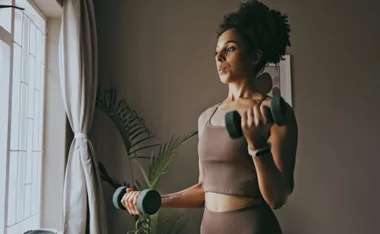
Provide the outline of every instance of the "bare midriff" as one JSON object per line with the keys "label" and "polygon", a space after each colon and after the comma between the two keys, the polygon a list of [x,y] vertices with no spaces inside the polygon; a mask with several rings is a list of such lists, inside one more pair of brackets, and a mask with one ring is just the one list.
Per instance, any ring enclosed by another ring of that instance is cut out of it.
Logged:
{"label": "bare midriff", "polygon": [[211,192],[206,192],[205,195],[205,206],[210,210],[216,212],[222,212],[234,210],[257,205],[261,203],[262,202],[258,199],[252,198],[250,197],[236,196],[217,193]]}

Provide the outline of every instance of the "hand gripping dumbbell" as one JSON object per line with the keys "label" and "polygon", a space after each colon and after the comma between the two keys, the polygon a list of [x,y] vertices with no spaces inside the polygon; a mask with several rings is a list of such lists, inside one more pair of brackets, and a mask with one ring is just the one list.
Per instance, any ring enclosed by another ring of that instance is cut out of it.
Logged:
{"label": "hand gripping dumbbell", "polygon": [[[143,190],[142,190],[138,198],[137,203],[137,207],[141,214],[147,214],[151,215],[156,213],[160,208],[162,203],[161,196],[156,190],[147,189]],[[127,186],[123,186],[121,187],[120,187],[114,192],[113,197],[113,204],[115,208],[123,210],[126,210],[121,201],[123,197],[127,192],[126,193]]]}
{"label": "hand gripping dumbbell", "polygon": [[[266,107],[266,112],[268,121],[273,124],[274,123],[278,125],[279,126],[283,126],[287,124],[287,120],[285,116],[286,114],[286,105],[287,105],[285,101],[282,97],[278,96],[272,98],[270,105],[270,107]],[[235,139],[239,138],[243,136],[243,134],[241,126],[241,118],[240,114],[236,111],[232,111],[225,114],[225,125],[228,132],[231,138]]]}

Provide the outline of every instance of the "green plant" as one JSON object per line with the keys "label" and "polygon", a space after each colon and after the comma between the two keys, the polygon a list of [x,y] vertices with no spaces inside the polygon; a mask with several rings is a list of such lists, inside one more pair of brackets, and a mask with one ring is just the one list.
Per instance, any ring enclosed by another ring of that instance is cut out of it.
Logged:
{"label": "green plant", "polygon": [[[169,141],[164,143],[146,127],[144,120],[132,109],[128,105],[126,101],[117,97],[117,90],[113,88],[104,91],[99,88],[97,94],[96,107],[112,120],[116,127],[123,141],[128,159],[128,166],[131,182],[129,183],[117,181],[109,175],[104,165],[100,161],[99,163],[102,179],[116,189],[120,186],[125,185],[133,188],[137,190],[150,189],[156,189],[162,176],[167,172],[167,168],[172,160],[179,147],[192,137],[197,134],[196,130],[179,137],[172,137]],[[140,214],[136,219],[135,229],[127,233],[150,234],[176,234],[180,232],[184,225],[187,219],[185,211],[181,209],[177,209],[161,208],[156,214],[151,215]],[[132,161],[136,162],[141,173],[144,179],[143,183],[135,179],[133,170]],[[150,160],[148,171],[144,169],[141,159]],[[145,155],[148,151],[149,156]]]}

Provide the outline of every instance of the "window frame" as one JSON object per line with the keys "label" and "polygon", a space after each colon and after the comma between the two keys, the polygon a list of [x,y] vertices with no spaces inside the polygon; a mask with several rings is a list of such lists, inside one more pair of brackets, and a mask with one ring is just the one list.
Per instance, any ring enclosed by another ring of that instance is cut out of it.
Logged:
{"label": "window frame", "polygon": [[[5,157],[0,161],[4,162],[4,166],[0,166],[0,184],[2,187],[0,189],[0,198],[2,198],[0,206],[0,233],[8,233],[10,234],[23,232],[29,229],[37,228],[41,225],[41,221],[43,180],[42,176],[43,172],[43,159],[45,155],[44,150],[44,136],[45,126],[44,121],[46,114],[44,110],[45,108],[46,90],[45,90],[47,75],[47,18],[31,0],[23,0],[28,3],[28,8],[32,8],[44,22],[44,28],[42,30],[42,36],[41,40],[44,40],[43,48],[41,48],[41,60],[44,64],[43,69],[40,70],[41,90],[40,111],[41,115],[39,130],[42,131],[40,139],[41,151],[41,159],[39,162],[39,188],[37,200],[39,200],[35,214],[9,227],[7,226],[8,220],[9,187],[10,171],[11,139],[12,113],[12,106],[14,70],[14,56],[15,50],[14,46],[15,40],[15,21],[16,15],[15,11],[20,11],[20,9],[11,8],[1,9],[0,10],[11,10],[11,30],[9,31],[0,26],[0,40],[9,46],[9,59],[8,82],[7,84],[9,88],[7,109],[5,109],[7,117],[4,117],[8,120],[5,128],[7,128],[5,148]],[[38,24],[28,16],[28,9],[25,9],[22,14],[27,16],[36,26]],[[12,5],[16,5],[16,0],[11,0]],[[29,69],[28,65],[27,67],[23,67],[23,73],[25,69]],[[4,167],[3,173],[1,171]]]}
{"label": "window frame", "polygon": [[[3,173],[0,178],[2,180],[1,183],[3,186],[3,188],[0,188],[3,194],[2,193],[0,197],[4,199],[0,201],[2,203],[0,207],[1,208],[0,213],[1,212],[0,216],[1,218],[0,225],[0,229],[1,233],[6,233],[8,207],[9,175],[9,171],[10,139],[11,135],[10,131],[11,123],[11,112],[12,114],[11,108],[13,89],[12,79],[13,75],[13,61],[14,51],[13,42],[14,22],[14,18],[15,13],[13,8],[5,8],[5,10],[11,10],[11,32],[9,32],[0,25],[0,40],[9,46],[10,56],[9,60],[8,75],[8,85],[9,89],[8,98],[8,103],[6,111],[7,117],[6,117],[8,121],[6,129],[7,129],[7,134],[5,146],[6,150],[5,151],[5,155],[3,169],[4,169]],[[12,0],[12,4],[13,6],[16,0]]]}

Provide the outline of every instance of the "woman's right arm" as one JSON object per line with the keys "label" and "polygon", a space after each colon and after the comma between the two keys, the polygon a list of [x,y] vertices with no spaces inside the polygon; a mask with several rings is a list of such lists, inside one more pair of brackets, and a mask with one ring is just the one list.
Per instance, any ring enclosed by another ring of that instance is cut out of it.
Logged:
{"label": "woman's right arm", "polygon": [[[198,183],[188,188],[178,192],[162,195],[162,207],[181,208],[196,208],[203,207],[205,202],[205,193],[203,187],[204,177],[204,173],[202,165],[198,159],[199,176]],[[210,108],[204,112],[199,116],[198,121],[198,138],[202,132],[206,122],[208,118],[207,117],[212,108]]]}
{"label": "woman's right arm", "polygon": [[178,192],[174,193],[166,194],[161,196],[162,200],[162,207],[181,208],[195,208],[202,207],[204,206],[205,198],[205,193],[203,187],[203,181],[204,177],[203,170],[201,163],[199,161],[199,179],[198,183],[188,188]]}
{"label": "woman's right arm", "polygon": [[[203,207],[205,202],[205,193],[203,187],[204,178],[204,174],[203,167],[198,159],[199,176],[198,183],[190,187],[185,189],[178,192],[167,194],[161,195],[162,201],[161,207],[180,208],[196,208]],[[128,189],[127,194],[123,197],[122,202],[128,211],[132,214],[140,214],[136,206],[138,197],[141,191],[132,191],[132,189]],[[204,127],[207,120],[208,112],[210,112],[211,108],[201,114],[198,119],[198,138],[202,132]]]}

